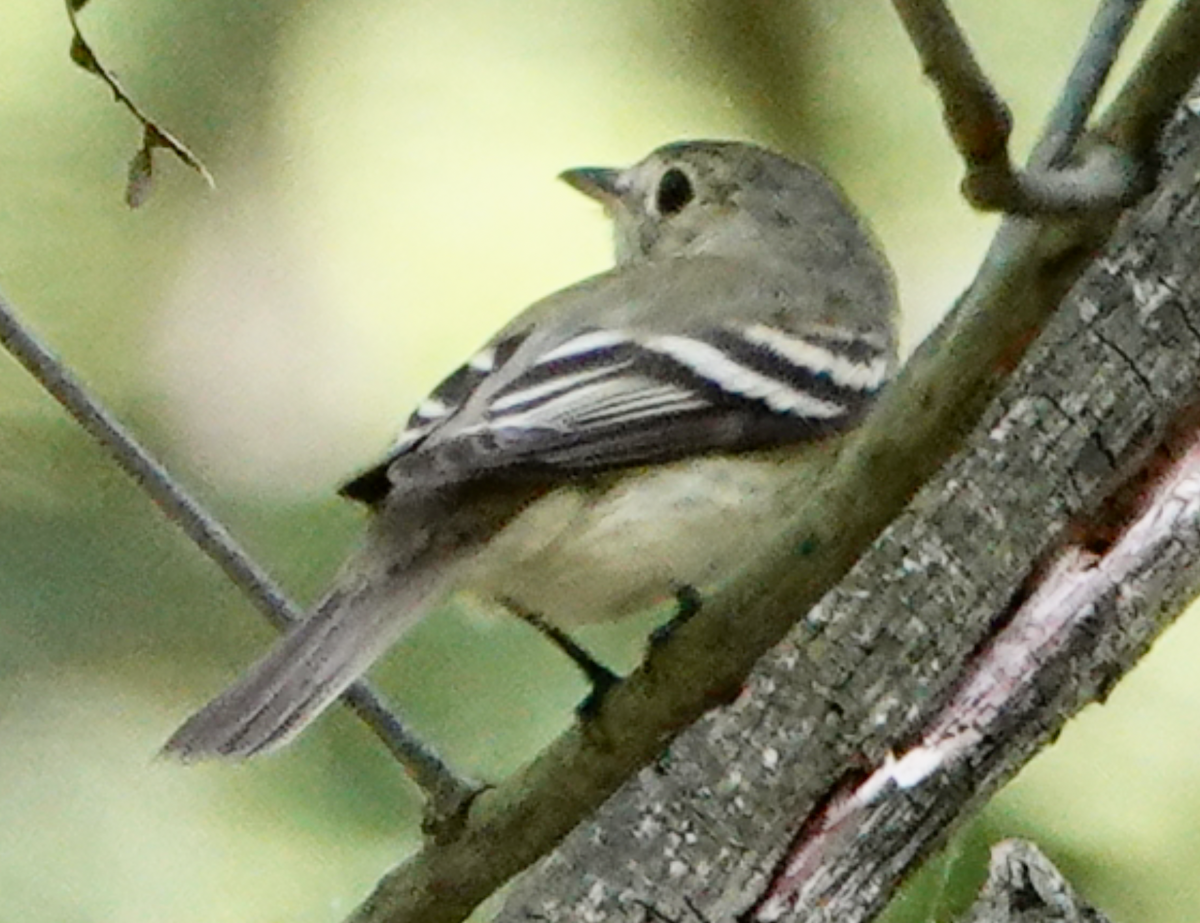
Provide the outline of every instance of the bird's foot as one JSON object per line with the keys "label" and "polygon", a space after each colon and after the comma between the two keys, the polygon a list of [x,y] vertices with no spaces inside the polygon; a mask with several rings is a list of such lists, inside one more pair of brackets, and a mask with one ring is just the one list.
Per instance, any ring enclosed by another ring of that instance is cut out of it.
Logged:
{"label": "bird's foot", "polygon": [[621,682],[621,677],[596,659],[567,633],[538,614],[510,600],[504,600],[504,604],[519,617],[537,630],[569,658],[584,675],[591,685],[591,690],[576,708],[576,712],[582,720],[590,719],[597,714],[607,693]]}
{"label": "bird's foot", "polygon": [[680,584],[675,589],[676,611],[672,618],[654,630],[649,637],[649,643],[650,653],[663,646],[678,629],[692,619],[701,609],[703,605],[702,596],[696,588],[685,584]]}

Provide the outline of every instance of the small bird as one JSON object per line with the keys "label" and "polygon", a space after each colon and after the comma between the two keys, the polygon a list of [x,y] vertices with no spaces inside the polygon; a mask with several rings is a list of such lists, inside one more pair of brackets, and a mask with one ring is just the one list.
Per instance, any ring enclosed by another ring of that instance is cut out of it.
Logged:
{"label": "small bird", "polygon": [[316,607],[238,681],[183,724],[163,749],[184,759],[250,756],[286,743],[314,720],[400,636],[455,591],[469,593],[493,606],[533,615],[560,629],[623,617],[670,599],[682,587],[704,590],[733,575],[774,521],[798,452],[859,422],[896,367],[896,296],[888,262],[840,190],[818,170],[744,142],[690,141],[665,145],[628,169],[582,168],[565,171],[560,178],[602,204],[615,226],[616,266],[537,302],[513,320],[421,402],[382,462],[346,483],[340,492],[371,510],[365,540]]}

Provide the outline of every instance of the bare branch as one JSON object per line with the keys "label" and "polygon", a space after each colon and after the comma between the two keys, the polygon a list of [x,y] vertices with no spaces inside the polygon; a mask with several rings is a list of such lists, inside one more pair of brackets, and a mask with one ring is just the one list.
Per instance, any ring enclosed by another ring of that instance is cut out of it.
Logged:
{"label": "bare branch", "polygon": [[153,151],[160,148],[169,150],[185,164],[201,176],[210,188],[215,188],[215,180],[206,167],[185,144],[148,116],[126,91],[112,71],[102,65],[94,51],[84,37],[78,23],[77,14],[89,0],[66,0],[67,14],[73,33],[70,49],[71,60],[106,84],[112,92],[116,100],[128,110],[142,126],[142,144],[130,163],[126,199],[130,208],[137,208],[146,201],[152,189],[153,173]]}
{"label": "bare branch", "polygon": [[893,4],[919,55],[924,73],[933,83],[942,101],[948,134],[968,166],[995,163],[1001,168],[1011,171],[1007,145],[1012,126],[1011,112],[984,73],[956,22],[940,0],[893,0]]}
{"label": "bare branch", "polygon": [[1082,900],[1051,862],[1031,843],[1019,840],[1006,840],[993,847],[989,867],[988,879],[963,923],[1110,923],[1105,916]]}
{"label": "bare branch", "polygon": [[1135,70],[1096,127],[1095,134],[1117,149],[1128,151],[1140,161],[1154,160],[1163,128],[1194,81],[1196,49],[1200,47],[1200,0],[1177,0]]}
{"label": "bare branch", "polygon": [[1034,170],[1061,169],[1075,151],[1105,83],[1144,0],[1102,0],[1090,27],[1084,46],[1078,57],[1029,159],[1029,169]]}
{"label": "bare branch", "polygon": [[[213,560],[276,629],[283,631],[303,615],[264,570],[245,552],[220,522],[210,515],[85,388],[39,340],[20,323],[10,304],[0,294],[0,342],[71,415],[89,435],[108,450],[118,464],[209,558]],[[474,783],[457,777],[438,755],[407,730],[369,686],[359,682],[343,696],[348,705],[371,729],[419,785],[429,793],[436,816],[454,817],[477,789]]]}
{"label": "bare branch", "polygon": [[946,126],[968,168],[961,187],[967,200],[977,208],[1023,215],[1058,215],[1126,206],[1148,190],[1152,171],[1125,150],[1098,145],[1077,147],[1095,102],[1143,0],[1103,0],[1086,41],[1026,170],[1014,168],[1008,149],[1011,115],[980,67],[943,0],[894,0],[895,6],[944,104]]}

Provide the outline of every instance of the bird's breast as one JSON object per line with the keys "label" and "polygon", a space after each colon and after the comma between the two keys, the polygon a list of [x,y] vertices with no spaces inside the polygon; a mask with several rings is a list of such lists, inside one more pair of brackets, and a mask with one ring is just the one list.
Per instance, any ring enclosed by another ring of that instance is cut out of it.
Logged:
{"label": "bird's breast", "polygon": [[785,520],[780,503],[795,502],[802,470],[792,468],[783,449],[732,456],[698,457],[641,470],[638,477],[559,486],[516,517],[488,544],[465,588],[488,598],[510,598],[561,627],[620,619],[671,599],[682,585],[706,592],[736,574]]}

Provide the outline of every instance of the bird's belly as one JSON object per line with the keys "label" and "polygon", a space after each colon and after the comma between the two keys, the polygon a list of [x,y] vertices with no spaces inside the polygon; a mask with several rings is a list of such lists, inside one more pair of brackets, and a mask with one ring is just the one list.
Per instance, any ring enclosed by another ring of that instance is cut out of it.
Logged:
{"label": "bird's belly", "polygon": [[735,574],[755,553],[755,546],[773,537],[772,528],[781,521],[779,505],[786,489],[796,495],[796,486],[775,452],[739,456],[690,459],[649,469],[631,482],[619,479],[609,485],[572,485],[556,490],[516,518],[492,541],[468,585],[473,592],[499,600],[510,599],[563,627],[618,619],[669,600],[684,585],[706,592]]}

